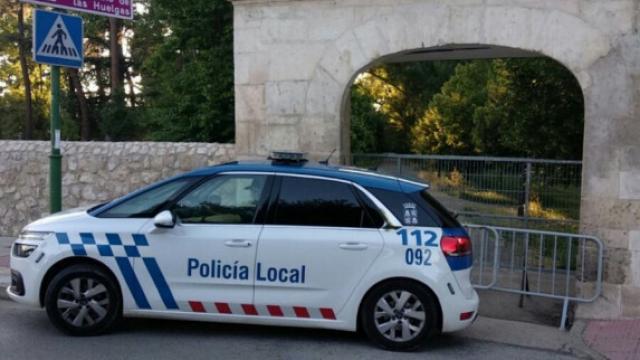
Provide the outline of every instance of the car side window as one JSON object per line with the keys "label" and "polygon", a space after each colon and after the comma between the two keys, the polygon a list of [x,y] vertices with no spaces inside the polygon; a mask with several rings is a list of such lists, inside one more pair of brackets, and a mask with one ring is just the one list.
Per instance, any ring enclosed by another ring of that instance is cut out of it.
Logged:
{"label": "car side window", "polygon": [[264,190],[267,176],[263,175],[221,175],[208,180],[190,192],[177,202],[172,209],[176,215],[183,223],[200,224],[253,224],[255,217],[256,211]]}
{"label": "car side window", "polygon": [[181,191],[196,180],[192,178],[183,178],[163,184],[146,191],[111,208],[99,214],[98,217],[109,218],[136,218],[153,217],[160,208],[165,205]]}
{"label": "car side window", "polygon": [[275,206],[272,224],[341,227],[360,227],[371,222],[365,209],[361,206],[352,189],[351,185],[341,182],[318,179],[284,176],[281,180],[281,189]]}
{"label": "car side window", "polygon": [[395,217],[405,225],[410,226],[437,227],[444,227],[442,219],[435,214],[430,207],[426,206],[425,202],[418,194],[416,197],[397,191],[391,191],[370,187],[366,189],[373,194],[389,210],[395,215]]}
{"label": "car side window", "polygon": [[354,189],[358,194],[362,204],[366,209],[367,215],[363,221],[362,227],[373,228],[379,228],[384,225],[385,221],[379,210],[375,204],[371,200],[370,198],[361,191],[357,189]]}

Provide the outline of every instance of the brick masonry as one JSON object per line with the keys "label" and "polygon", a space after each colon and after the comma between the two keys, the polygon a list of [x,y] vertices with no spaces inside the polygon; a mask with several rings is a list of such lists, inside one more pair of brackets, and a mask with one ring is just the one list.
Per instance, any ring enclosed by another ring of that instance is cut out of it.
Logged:
{"label": "brick masonry", "polygon": [[[63,209],[95,204],[113,199],[138,188],[164,178],[199,167],[217,164],[235,159],[235,150],[232,144],[201,143],[125,142],[110,143],[105,142],[62,142]],[[14,236],[28,223],[48,213],[49,190],[48,183],[50,143],[45,141],[0,141],[0,236]]]}

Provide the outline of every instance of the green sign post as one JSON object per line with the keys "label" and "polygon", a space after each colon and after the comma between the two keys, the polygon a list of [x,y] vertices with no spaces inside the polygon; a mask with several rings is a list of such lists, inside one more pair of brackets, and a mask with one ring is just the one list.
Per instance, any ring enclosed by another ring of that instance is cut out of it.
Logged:
{"label": "green sign post", "polygon": [[59,103],[60,93],[60,67],[80,68],[83,63],[83,23],[80,17],[57,12],[36,9],[34,13],[33,30],[33,55],[36,62],[51,65],[51,90],[50,129],[51,135],[50,174],[49,178],[50,186],[50,213],[56,213],[62,209],[61,188],[61,166],[62,160],[61,149],[61,132]]}
{"label": "green sign post", "polygon": [[61,164],[62,156],[60,150],[61,137],[59,99],[60,89],[60,67],[51,65],[51,104],[50,115],[51,119],[50,126],[51,145],[50,164],[50,212],[55,213],[61,211],[62,206],[61,195]]}

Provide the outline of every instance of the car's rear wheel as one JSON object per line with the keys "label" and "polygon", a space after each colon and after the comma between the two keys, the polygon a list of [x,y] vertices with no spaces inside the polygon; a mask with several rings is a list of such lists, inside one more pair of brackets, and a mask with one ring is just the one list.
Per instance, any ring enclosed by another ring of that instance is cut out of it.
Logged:
{"label": "car's rear wheel", "polygon": [[61,330],[72,335],[83,336],[95,335],[106,332],[114,326],[121,316],[122,301],[114,279],[99,268],[91,265],[74,265],[64,269],[51,280],[45,295],[45,305],[48,316],[54,325]]}
{"label": "car's rear wheel", "polygon": [[363,329],[369,339],[382,348],[399,351],[413,350],[426,344],[427,339],[437,332],[438,318],[439,314],[434,296],[428,289],[414,282],[405,280],[398,280],[385,283],[373,289],[364,300],[360,315]]}

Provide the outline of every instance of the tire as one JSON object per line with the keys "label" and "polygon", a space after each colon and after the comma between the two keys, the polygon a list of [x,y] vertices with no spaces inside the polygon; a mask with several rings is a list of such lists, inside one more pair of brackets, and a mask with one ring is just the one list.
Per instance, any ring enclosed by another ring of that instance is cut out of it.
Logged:
{"label": "tire", "polygon": [[87,264],[71,265],[59,272],[49,283],[45,296],[45,305],[48,316],[53,325],[65,333],[76,336],[91,336],[104,333],[112,329],[121,318],[122,310],[122,300],[115,280],[98,267]]}
{"label": "tire", "polygon": [[393,280],[377,286],[368,293],[363,301],[360,313],[360,319],[362,327],[369,340],[381,348],[394,351],[408,351],[415,350],[425,345],[430,337],[439,332],[440,314],[435,296],[428,288],[410,280]]}

